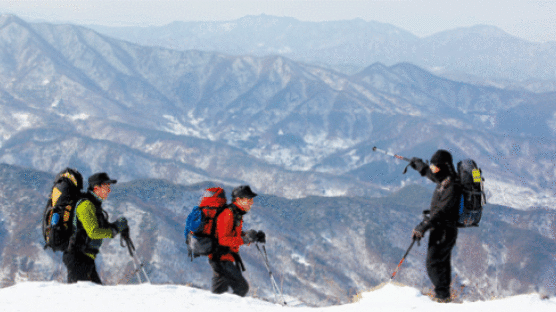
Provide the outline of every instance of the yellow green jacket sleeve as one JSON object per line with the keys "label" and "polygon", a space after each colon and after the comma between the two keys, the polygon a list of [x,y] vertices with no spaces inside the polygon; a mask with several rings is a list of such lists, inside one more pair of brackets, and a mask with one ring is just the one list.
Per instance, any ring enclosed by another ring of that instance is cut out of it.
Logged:
{"label": "yellow green jacket sleeve", "polygon": [[95,214],[95,207],[91,201],[87,200],[83,200],[76,208],[76,214],[87,234],[91,239],[96,239],[113,238],[113,234],[111,229],[100,228],[98,224],[97,218]]}

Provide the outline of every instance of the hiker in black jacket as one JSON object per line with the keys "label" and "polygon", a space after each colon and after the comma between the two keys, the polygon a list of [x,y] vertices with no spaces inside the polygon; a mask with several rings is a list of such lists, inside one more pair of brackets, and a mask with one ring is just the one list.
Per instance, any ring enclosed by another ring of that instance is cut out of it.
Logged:
{"label": "hiker in black jacket", "polygon": [[458,232],[456,224],[458,217],[458,212],[461,195],[461,187],[457,180],[456,172],[449,151],[439,150],[432,156],[430,166],[426,164],[420,158],[413,158],[410,163],[411,167],[437,184],[432,197],[429,214],[425,213],[425,219],[412,231],[412,238],[418,241],[423,237],[426,231],[430,229],[429,241],[426,262],[427,273],[434,286],[435,300],[439,302],[450,302],[451,266],[451,252],[456,242]]}

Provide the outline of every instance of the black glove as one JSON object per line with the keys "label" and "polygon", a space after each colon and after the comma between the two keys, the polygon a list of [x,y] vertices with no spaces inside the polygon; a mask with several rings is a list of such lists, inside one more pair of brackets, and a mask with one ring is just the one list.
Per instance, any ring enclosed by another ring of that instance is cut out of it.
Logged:
{"label": "black glove", "polygon": [[118,220],[111,224],[111,228],[113,232],[113,236],[115,237],[116,235],[120,233],[125,237],[129,237],[129,228],[126,217],[120,217]]}
{"label": "black glove", "polygon": [[430,222],[426,219],[425,219],[415,227],[412,233],[412,239],[416,240],[418,242],[423,238],[425,233],[430,227]]}
{"label": "black glove", "polygon": [[258,232],[255,230],[250,230],[246,232],[245,232],[243,236],[243,238],[244,244],[248,244],[259,241],[258,240]]}
{"label": "black glove", "polygon": [[409,165],[418,172],[419,172],[422,176],[425,170],[428,166],[422,159],[415,157],[413,157],[410,162]]}
{"label": "black glove", "polygon": [[262,244],[266,243],[266,234],[262,231],[258,231],[257,236],[257,242],[264,243]]}

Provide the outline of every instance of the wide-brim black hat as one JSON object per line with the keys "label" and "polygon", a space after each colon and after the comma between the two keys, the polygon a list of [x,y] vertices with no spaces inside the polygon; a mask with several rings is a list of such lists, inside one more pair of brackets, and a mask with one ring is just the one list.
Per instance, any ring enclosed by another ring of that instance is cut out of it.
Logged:
{"label": "wide-brim black hat", "polygon": [[92,187],[99,185],[106,184],[113,184],[117,183],[117,180],[111,179],[110,178],[107,173],[103,172],[99,172],[101,173],[96,173],[90,176],[88,179],[89,186]]}
{"label": "wide-brim black hat", "polygon": [[232,198],[253,198],[257,196],[257,194],[253,192],[249,186],[247,185],[243,185],[236,188],[232,191]]}

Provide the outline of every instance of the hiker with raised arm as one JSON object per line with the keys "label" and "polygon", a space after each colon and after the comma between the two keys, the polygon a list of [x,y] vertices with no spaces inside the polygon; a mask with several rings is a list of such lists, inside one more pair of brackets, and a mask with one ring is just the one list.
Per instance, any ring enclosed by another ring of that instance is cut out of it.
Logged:
{"label": "hiker with raised arm", "polygon": [[426,261],[426,267],[429,278],[434,286],[435,298],[437,302],[447,303],[451,301],[450,291],[451,277],[451,252],[456,243],[458,232],[457,225],[460,201],[462,192],[453,163],[452,156],[447,150],[439,150],[432,156],[429,166],[421,159],[415,157],[411,159],[410,166],[421,174],[437,184],[431,199],[430,210],[424,212],[425,216],[423,221],[416,226],[412,233],[412,238],[418,241],[424,237],[426,231],[430,230]]}

